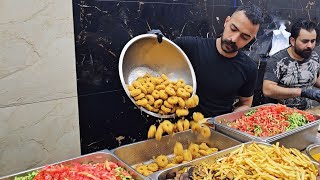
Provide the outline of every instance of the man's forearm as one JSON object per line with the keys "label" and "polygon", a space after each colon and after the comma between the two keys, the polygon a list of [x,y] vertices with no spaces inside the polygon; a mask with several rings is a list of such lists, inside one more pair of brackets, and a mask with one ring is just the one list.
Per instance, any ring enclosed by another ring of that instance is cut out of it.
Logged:
{"label": "man's forearm", "polygon": [[268,97],[276,99],[285,99],[299,97],[301,96],[301,88],[287,88],[279,86],[275,84],[269,84],[263,87],[263,92],[266,97]]}
{"label": "man's forearm", "polygon": [[286,99],[291,98],[300,97],[301,93],[301,89],[299,88],[289,88],[279,87],[280,86],[276,87],[272,90],[273,92],[271,96],[269,97],[276,99]]}
{"label": "man's forearm", "polygon": [[248,105],[239,105],[238,107],[236,103],[234,111],[235,112],[246,110],[250,108],[252,107]]}
{"label": "man's forearm", "polygon": [[239,97],[239,101],[233,106],[235,107],[234,111],[239,111],[246,110],[250,108],[251,108],[251,107],[253,100],[253,96],[249,97]]}

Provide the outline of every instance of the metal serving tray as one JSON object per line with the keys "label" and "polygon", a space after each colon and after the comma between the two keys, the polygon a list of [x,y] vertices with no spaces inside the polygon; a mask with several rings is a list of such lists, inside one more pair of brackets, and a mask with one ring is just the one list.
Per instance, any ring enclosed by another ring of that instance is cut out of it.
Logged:
{"label": "metal serving tray", "polygon": [[241,144],[242,143],[225,135],[211,129],[211,135],[209,138],[205,138],[198,133],[194,133],[190,130],[182,132],[177,133],[173,136],[169,135],[162,137],[161,141],[159,141],[152,139],[131,144],[119,147],[110,151],[113,153],[127,164],[133,166],[138,164],[151,162],[152,158],[162,154],[165,155],[169,155],[173,154],[174,145],[178,141],[183,144],[184,149],[187,148],[190,143],[195,143],[199,144],[203,142],[207,143],[209,147],[214,147],[219,149],[219,151]]}
{"label": "metal serving tray", "polygon": [[[241,147],[241,144],[234,147],[229,148],[219,152],[204,157],[198,158],[200,159],[193,160],[189,162],[175,167],[169,168],[160,172],[157,172],[151,175],[150,178],[156,180],[163,180],[167,179],[167,174],[171,174],[176,172],[180,170],[184,167],[186,167],[199,164],[204,162],[209,164],[218,160],[229,155],[232,152]],[[272,145],[267,143],[261,142],[257,142],[251,141],[244,144],[246,146],[252,144],[253,142],[257,144],[262,144],[267,146],[271,146]],[[317,166],[316,164],[313,165]]]}
{"label": "metal serving tray", "polygon": [[305,125],[286,132],[281,133],[270,137],[257,137],[230,127],[226,124],[229,122],[232,122],[239,118],[247,112],[254,109],[265,106],[271,106],[276,104],[266,104],[251,108],[248,110],[230,113],[223,115],[221,115],[209,120],[210,122],[214,123],[216,130],[242,142],[247,142],[252,140],[257,141],[274,144],[274,143],[278,142],[288,148],[295,148],[299,150],[303,150],[309,145],[316,142],[318,127],[320,123],[320,116],[314,115],[317,119],[316,121],[309,123]]}
{"label": "metal serving tray", "polygon": [[[68,165],[66,164],[79,163],[102,163],[106,160],[116,163],[120,166],[124,168],[129,172],[130,172],[133,177],[138,180],[148,179],[138,173],[132,168],[126,164],[114,155],[109,151],[108,150],[104,150],[102,151],[101,151],[89,154],[75,158],[60,162],[52,164],[52,165],[61,164]],[[12,180],[17,176],[25,176],[27,175],[33,171],[38,171],[45,167],[46,166],[41,166],[43,167],[40,167],[28,170],[18,173],[2,177],[0,177],[0,180]]]}

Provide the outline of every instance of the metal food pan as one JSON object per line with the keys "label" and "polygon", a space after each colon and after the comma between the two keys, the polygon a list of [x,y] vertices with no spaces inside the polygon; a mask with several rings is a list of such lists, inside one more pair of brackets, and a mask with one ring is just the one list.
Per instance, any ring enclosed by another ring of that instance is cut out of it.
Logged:
{"label": "metal food pan", "polygon": [[225,135],[211,129],[211,135],[209,138],[205,138],[198,133],[194,133],[190,130],[182,132],[177,133],[173,136],[169,135],[162,137],[161,141],[159,141],[152,139],[131,144],[119,147],[111,150],[115,155],[127,164],[132,166],[143,163],[148,163],[152,158],[162,154],[165,155],[172,155],[173,153],[174,146],[177,141],[181,143],[185,150],[190,143],[195,143],[199,144],[204,142],[210,147],[218,148],[219,151],[241,144],[242,143]]}
{"label": "metal food pan", "polygon": [[[151,179],[156,180],[163,180],[168,179],[167,176],[169,174],[174,174],[183,168],[186,167],[203,163],[204,162],[210,164],[213,162],[215,162],[221,158],[229,156],[230,153],[236,150],[242,146],[241,144],[236,146],[235,146],[219,152],[204,157],[198,158],[200,159],[193,160],[189,162],[175,167],[169,168],[160,172],[155,173],[150,176]],[[268,146],[270,146],[272,145],[267,143],[261,142],[251,141],[244,144],[245,146],[249,145],[253,143],[260,144]],[[314,163],[315,167],[316,166],[318,165]]]}
{"label": "metal food pan", "polygon": [[320,153],[320,144],[311,144],[306,148],[306,152],[305,152],[307,155],[315,164],[319,165],[318,159],[317,161],[313,156],[313,155]]}
{"label": "metal food pan", "polygon": [[289,131],[284,132],[277,135],[272,136],[268,137],[260,137],[254,136],[236,129],[232,128],[227,125],[228,122],[232,122],[239,118],[247,112],[254,109],[265,106],[272,106],[276,104],[266,104],[251,108],[248,110],[230,113],[223,115],[221,115],[209,120],[215,125],[215,129],[218,131],[228,135],[229,136],[242,142],[255,141],[270,143],[274,144],[274,143],[278,142],[288,148],[295,148],[299,150],[303,150],[310,144],[316,142],[317,134],[318,127],[320,123],[320,117],[316,115],[313,115],[318,119],[315,121]]}
{"label": "metal food pan", "polygon": [[[60,164],[66,165],[74,163],[79,163],[83,164],[88,163],[102,163],[106,161],[107,160],[116,163],[120,166],[126,169],[134,178],[140,180],[147,179],[149,179],[142,176],[138,173],[132,168],[119,159],[109,151],[108,150],[105,150],[101,151],[89,154],[75,158],[64,161],[58,162],[51,165],[55,165]],[[25,176],[32,172],[33,171],[39,171],[46,166],[41,166],[43,167],[40,167],[28,170],[18,173],[2,177],[0,177],[0,180],[12,180],[17,176]]]}

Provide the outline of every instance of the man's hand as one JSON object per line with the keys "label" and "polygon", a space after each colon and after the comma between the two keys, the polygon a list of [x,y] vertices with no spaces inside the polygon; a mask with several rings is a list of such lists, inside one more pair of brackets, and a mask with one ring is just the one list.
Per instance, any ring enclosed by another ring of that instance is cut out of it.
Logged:
{"label": "man's hand", "polygon": [[303,88],[301,91],[301,97],[305,97],[310,99],[315,100],[319,102],[320,102],[320,90],[318,89],[311,89]]}
{"label": "man's hand", "polygon": [[161,34],[163,37],[163,33],[158,29],[153,29],[149,31],[148,30],[147,34]]}
{"label": "man's hand", "polygon": [[162,41],[162,37],[164,37],[163,33],[158,29],[153,29],[149,31],[148,30],[147,34],[156,34],[157,35],[157,39],[160,44]]}

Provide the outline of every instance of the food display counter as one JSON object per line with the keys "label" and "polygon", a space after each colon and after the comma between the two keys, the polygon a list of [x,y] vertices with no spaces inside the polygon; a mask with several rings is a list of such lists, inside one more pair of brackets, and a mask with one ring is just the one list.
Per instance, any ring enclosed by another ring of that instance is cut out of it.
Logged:
{"label": "food display counter", "polygon": [[[317,130],[320,122],[318,111],[312,110],[308,110],[313,114],[306,114],[306,116],[312,115],[315,118],[303,125],[271,137],[262,137],[255,134],[245,133],[229,126],[228,122],[232,122],[244,116],[253,114],[252,110],[256,110],[261,107],[274,106],[278,106],[273,104],[268,104],[261,106],[252,108],[246,111],[236,112],[220,116],[213,119],[209,119],[211,135],[210,137],[204,137],[199,133],[188,130],[169,135],[163,136],[161,140],[151,139],[126,145],[110,150],[105,150],[57,163],[11,175],[0,178],[0,180],[13,180],[23,176],[33,176],[39,172],[44,175],[33,180],[41,179],[52,172],[59,172],[64,171],[66,167],[77,167],[76,170],[83,170],[79,173],[73,169],[65,170],[72,175],[78,175],[84,179],[106,179],[110,176],[116,179],[216,179],[245,179],[246,176],[255,179],[264,176],[270,179],[315,179],[318,172],[318,163],[311,157],[320,151],[319,145],[312,145],[320,142],[318,136]],[[191,145],[197,146],[197,151],[203,150],[201,145],[205,145],[209,150],[217,149],[208,153],[201,153],[201,156],[193,156],[190,160],[176,161],[176,149],[177,142],[181,144],[183,152],[190,150]],[[139,170],[139,166],[154,164],[158,163],[157,156],[163,156],[168,159],[167,166],[161,167],[151,173],[145,174]],[[103,173],[93,169],[100,166],[103,170]],[[82,165],[89,165],[95,168],[83,168]],[[286,113],[286,109],[282,109]],[[105,174],[100,177],[97,176]]]}

